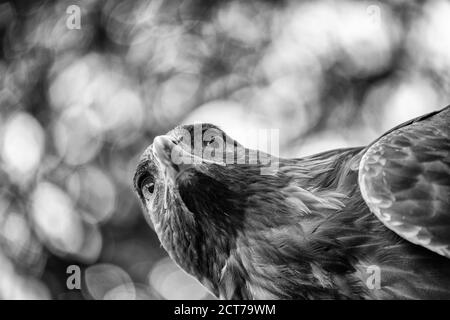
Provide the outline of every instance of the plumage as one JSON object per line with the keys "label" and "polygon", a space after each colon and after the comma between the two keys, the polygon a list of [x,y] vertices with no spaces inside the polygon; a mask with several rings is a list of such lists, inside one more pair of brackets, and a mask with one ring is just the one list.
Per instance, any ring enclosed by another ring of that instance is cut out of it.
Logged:
{"label": "plumage", "polygon": [[[450,298],[450,262],[448,252],[450,242],[449,161],[450,140],[448,131],[450,106],[440,111],[414,119],[391,130],[368,146],[334,150],[299,159],[284,159],[260,153],[280,165],[274,175],[261,175],[262,162],[249,163],[249,152],[214,125],[204,123],[199,131],[201,146],[194,144],[196,125],[177,127],[165,136],[157,137],[141,158],[134,179],[134,186],[163,246],[178,265],[196,278],[216,296],[225,299],[403,299]],[[379,270],[380,286],[370,286],[371,270]],[[233,163],[224,163],[226,159],[234,159]]]}
{"label": "plumage", "polygon": [[359,184],[364,199],[373,213],[389,228],[407,240],[420,245],[445,256],[450,258],[450,126],[450,107],[439,112],[419,119],[383,136],[366,150],[360,164]]}

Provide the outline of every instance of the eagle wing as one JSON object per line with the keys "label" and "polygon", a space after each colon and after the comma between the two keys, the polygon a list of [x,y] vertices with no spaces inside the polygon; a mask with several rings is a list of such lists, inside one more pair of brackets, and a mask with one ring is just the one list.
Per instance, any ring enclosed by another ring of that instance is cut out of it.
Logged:
{"label": "eagle wing", "polygon": [[450,258],[450,105],[442,110],[431,113],[399,125],[385,134],[363,150],[363,155],[359,164],[359,186],[363,197],[369,208],[383,223],[387,227],[403,238],[411,242]]}

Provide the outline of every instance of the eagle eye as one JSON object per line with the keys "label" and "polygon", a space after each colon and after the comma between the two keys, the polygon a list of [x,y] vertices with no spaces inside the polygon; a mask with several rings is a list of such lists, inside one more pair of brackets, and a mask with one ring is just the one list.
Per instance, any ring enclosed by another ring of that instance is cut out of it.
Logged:
{"label": "eagle eye", "polygon": [[143,196],[147,199],[149,199],[152,195],[154,192],[155,186],[154,179],[152,175],[148,174],[148,175],[143,176],[139,182],[139,188],[141,191]]}

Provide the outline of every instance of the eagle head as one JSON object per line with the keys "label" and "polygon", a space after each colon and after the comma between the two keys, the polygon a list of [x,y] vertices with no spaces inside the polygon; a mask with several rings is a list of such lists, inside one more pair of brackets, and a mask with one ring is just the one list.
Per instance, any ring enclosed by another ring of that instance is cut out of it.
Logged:
{"label": "eagle head", "polygon": [[[319,241],[306,245],[307,234],[315,231],[323,218],[322,213],[340,208],[340,202],[331,195],[301,188],[313,170],[321,173],[325,161],[314,159],[309,167],[300,166],[297,159],[283,159],[258,151],[246,148],[217,127],[209,124],[179,126],[163,136],[157,136],[141,157],[134,178],[135,190],[164,248],[172,259],[184,270],[195,277],[216,296],[236,299],[286,297],[305,297],[312,292],[311,287],[298,288],[294,283],[314,283],[320,280],[311,280],[311,273],[317,270],[312,263],[319,248],[329,247],[328,241],[321,241],[326,238],[319,235]],[[325,264],[329,263],[330,258],[325,258]],[[341,256],[333,253],[337,260]],[[327,249],[328,254],[336,251]]]}
{"label": "eagle head", "polygon": [[176,127],[165,135],[155,137],[153,142],[144,152],[139,162],[134,178],[134,188],[163,246],[173,260],[189,273],[193,275],[216,294],[222,271],[231,252],[235,249],[236,239],[248,222],[248,217],[252,215],[263,217],[257,224],[269,223],[267,211],[275,210],[277,202],[276,190],[284,183],[274,175],[269,176],[262,174],[264,168],[268,168],[277,159],[265,153],[245,148],[213,124],[199,124]]}

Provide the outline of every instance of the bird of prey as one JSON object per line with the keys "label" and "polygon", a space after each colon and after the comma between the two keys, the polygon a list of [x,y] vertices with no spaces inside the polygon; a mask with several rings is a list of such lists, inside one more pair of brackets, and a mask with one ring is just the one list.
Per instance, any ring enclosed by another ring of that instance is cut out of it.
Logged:
{"label": "bird of prey", "polygon": [[[134,177],[134,186],[141,202],[165,250],[178,265],[221,299],[450,299],[450,107],[413,119],[390,130],[367,146],[333,150],[302,158],[285,159],[245,148],[213,124],[187,125],[177,127],[165,135],[158,136],[142,155]],[[263,161],[250,159],[255,153],[277,163],[277,170],[270,174],[262,174]]]}

